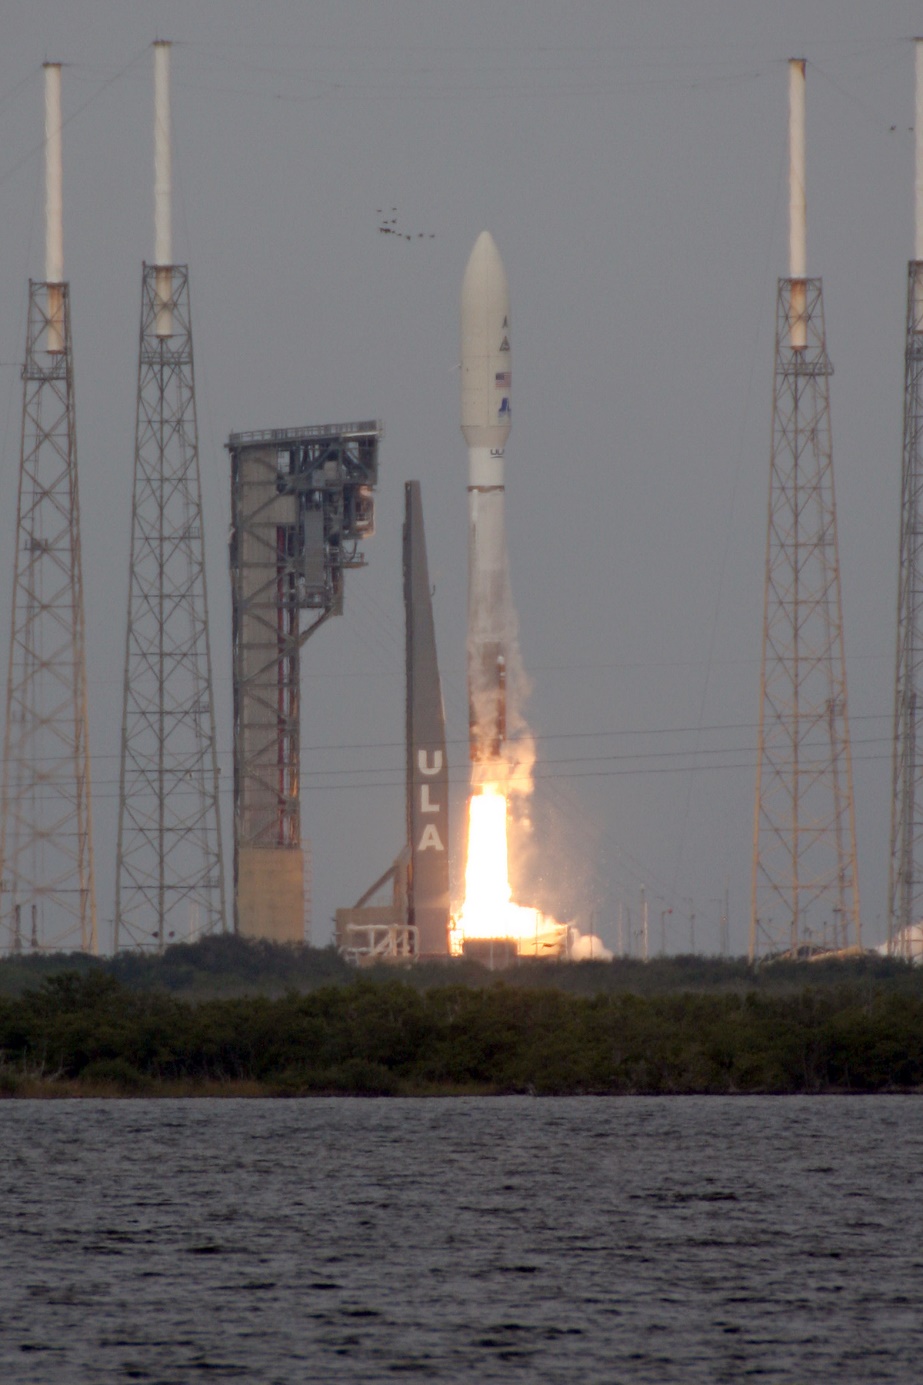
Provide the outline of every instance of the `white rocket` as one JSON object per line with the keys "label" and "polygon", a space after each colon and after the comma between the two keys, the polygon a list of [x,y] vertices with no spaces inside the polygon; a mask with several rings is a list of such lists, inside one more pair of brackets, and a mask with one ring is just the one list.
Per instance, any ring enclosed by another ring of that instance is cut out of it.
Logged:
{"label": "white rocket", "polygon": [[469,515],[468,668],[470,751],[472,762],[498,761],[506,734],[506,676],[509,629],[508,577],[504,517],[504,450],[511,423],[511,364],[509,292],[505,270],[492,235],[485,230],[477,239],[467,265],[461,290],[461,426],[469,451]]}

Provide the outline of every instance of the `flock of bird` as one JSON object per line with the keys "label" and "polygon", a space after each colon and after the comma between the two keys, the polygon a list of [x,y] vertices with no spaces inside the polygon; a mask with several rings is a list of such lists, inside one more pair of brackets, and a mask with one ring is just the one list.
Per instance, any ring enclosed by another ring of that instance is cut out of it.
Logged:
{"label": "flock of bird", "polygon": [[392,235],[407,240],[427,238],[434,239],[436,233],[426,233],[422,232],[408,233],[397,227],[397,218],[393,214],[397,211],[396,207],[391,207],[392,216],[388,219],[383,209],[377,209],[377,214],[381,220],[378,226],[378,233]]}

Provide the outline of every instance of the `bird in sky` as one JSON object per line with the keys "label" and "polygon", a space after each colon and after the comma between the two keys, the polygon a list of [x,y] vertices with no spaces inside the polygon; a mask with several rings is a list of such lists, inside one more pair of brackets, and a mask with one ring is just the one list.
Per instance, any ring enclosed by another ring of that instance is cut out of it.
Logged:
{"label": "bird in sky", "polygon": [[385,216],[383,209],[379,208],[376,213],[379,218],[377,230],[381,234],[395,235],[399,239],[410,241],[414,239],[436,239],[436,233],[420,231],[415,232],[407,232],[398,227],[397,208],[392,206],[391,211],[396,214],[390,217]]}

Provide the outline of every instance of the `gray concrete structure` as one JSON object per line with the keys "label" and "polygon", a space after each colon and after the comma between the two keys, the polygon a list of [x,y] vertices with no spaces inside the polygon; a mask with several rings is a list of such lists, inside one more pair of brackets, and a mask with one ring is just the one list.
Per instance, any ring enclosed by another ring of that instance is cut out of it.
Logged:
{"label": "gray concrete structure", "polygon": [[420,483],[413,480],[405,484],[404,571],[406,635],[407,806],[409,854],[408,920],[416,929],[416,955],[421,958],[448,955],[449,893],[448,843],[449,839],[448,794],[449,790],[444,707],[437,660],[431,593],[424,532]]}

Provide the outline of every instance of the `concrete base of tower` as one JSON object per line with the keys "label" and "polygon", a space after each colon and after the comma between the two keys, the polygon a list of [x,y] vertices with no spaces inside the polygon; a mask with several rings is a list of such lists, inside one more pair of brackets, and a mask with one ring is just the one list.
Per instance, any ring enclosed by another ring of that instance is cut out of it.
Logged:
{"label": "concrete base of tower", "polygon": [[236,931],[240,936],[283,943],[305,943],[304,909],[304,857],[301,849],[288,847],[239,847],[237,859],[236,904]]}

